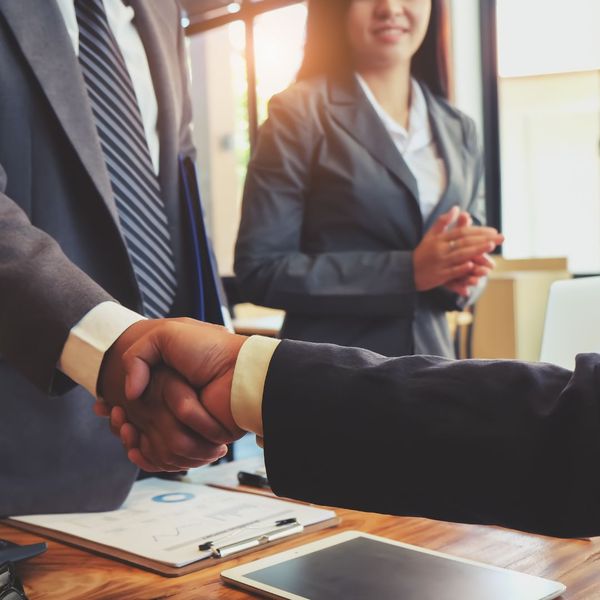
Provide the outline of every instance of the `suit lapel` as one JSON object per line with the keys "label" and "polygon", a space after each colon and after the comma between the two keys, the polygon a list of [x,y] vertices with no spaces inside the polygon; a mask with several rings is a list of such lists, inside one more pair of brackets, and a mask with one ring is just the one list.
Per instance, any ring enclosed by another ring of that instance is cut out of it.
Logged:
{"label": "suit lapel", "polygon": [[9,25],[22,52],[59,122],[116,223],[118,219],[110,183],[82,76],[61,14],[55,2],[46,0],[0,0],[0,10]]}
{"label": "suit lapel", "polygon": [[425,223],[425,231],[429,229],[438,217],[455,205],[463,206],[465,199],[460,195],[464,193],[464,187],[461,183],[464,178],[464,168],[465,162],[463,154],[465,150],[462,127],[460,120],[442,109],[439,102],[426,87],[422,85],[427,104],[433,135],[446,168],[447,178],[447,184],[444,193]]}
{"label": "suit lapel", "polygon": [[411,193],[416,204],[419,196],[417,183],[412,173],[393,142],[388,132],[366,96],[363,92],[354,76],[350,76],[342,80],[330,80],[329,85],[330,110],[335,121],[349,133],[353,138],[402,182]]}

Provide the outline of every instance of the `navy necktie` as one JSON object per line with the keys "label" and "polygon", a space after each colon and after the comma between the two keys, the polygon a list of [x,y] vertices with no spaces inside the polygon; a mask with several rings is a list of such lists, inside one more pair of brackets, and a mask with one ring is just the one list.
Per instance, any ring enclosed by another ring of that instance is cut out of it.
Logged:
{"label": "navy necktie", "polygon": [[172,306],[177,284],[167,217],[158,180],[154,172],[138,103],[127,67],[107,20],[102,0],[74,0],[79,30],[79,59],[107,168],[123,234],[141,295],[145,314],[153,318],[166,316]]}

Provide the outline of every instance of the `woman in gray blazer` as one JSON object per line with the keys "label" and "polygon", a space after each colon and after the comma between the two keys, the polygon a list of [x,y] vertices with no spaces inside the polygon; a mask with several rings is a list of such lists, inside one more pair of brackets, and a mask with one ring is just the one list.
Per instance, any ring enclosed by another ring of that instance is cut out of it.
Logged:
{"label": "woman in gray blazer", "polygon": [[263,125],[248,169],[235,260],[236,275],[244,299],[288,311],[281,337],[363,347],[390,356],[418,353],[452,356],[453,352],[444,311],[460,309],[475,299],[493,263],[487,255],[503,238],[492,228],[473,226],[483,223],[482,162],[473,121],[447,103],[442,69],[436,63],[441,4],[432,0],[312,0],[309,4],[305,57],[296,83],[270,101],[268,120]]}

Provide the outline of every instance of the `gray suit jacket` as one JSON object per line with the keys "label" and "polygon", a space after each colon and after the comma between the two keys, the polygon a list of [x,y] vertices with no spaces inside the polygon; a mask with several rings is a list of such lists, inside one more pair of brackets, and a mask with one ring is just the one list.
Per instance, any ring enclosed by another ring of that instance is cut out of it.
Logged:
{"label": "gray suit jacket", "polygon": [[[92,415],[90,396],[54,369],[70,328],[89,310],[103,300],[114,298],[133,309],[140,309],[140,297],[119,227],[115,204],[79,66],[58,7],[53,0],[0,0],[0,491],[0,515],[33,512],[104,510],[120,505],[137,474],[104,421]],[[148,56],[159,104],[160,181],[172,229],[179,283],[177,304],[183,314],[187,303],[186,275],[176,160],[178,153],[192,153],[187,75],[177,3],[163,0],[132,0],[137,26]]]}
{"label": "gray suit jacket", "polygon": [[459,297],[440,288],[426,293],[416,293],[412,268],[412,252],[436,218],[455,204],[470,212],[476,222],[483,222],[482,163],[473,121],[424,88],[434,135],[447,169],[449,185],[430,217],[424,222],[418,205],[418,184],[353,75],[342,79],[319,78],[295,84],[271,100],[268,119],[262,127],[246,180],[241,223],[236,248],[235,270],[243,297],[256,303],[287,310],[282,337],[364,347],[386,355],[402,355],[416,352],[453,356],[444,311],[462,307]]}

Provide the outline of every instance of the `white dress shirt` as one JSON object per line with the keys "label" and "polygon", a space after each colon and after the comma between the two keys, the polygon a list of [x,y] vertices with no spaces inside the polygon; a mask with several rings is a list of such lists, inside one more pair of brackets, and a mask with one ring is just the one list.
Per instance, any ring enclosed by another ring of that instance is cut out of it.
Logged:
{"label": "white dress shirt", "polygon": [[264,387],[271,359],[281,340],[259,336],[251,336],[242,346],[238,355],[234,372],[231,391],[231,410],[234,420],[241,429],[256,434],[258,444],[262,446],[263,431],[262,412],[262,406]]}
{"label": "white dress shirt", "polygon": [[379,103],[365,80],[357,72],[356,77],[367,98],[380,118],[398,150],[416,179],[419,192],[419,203],[424,222],[440,200],[445,190],[447,182],[447,174],[445,164],[440,154],[432,132],[426,100],[419,84],[412,78],[411,83],[411,102],[409,116],[409,126],[407,130],[393,119],[383,108]]}

